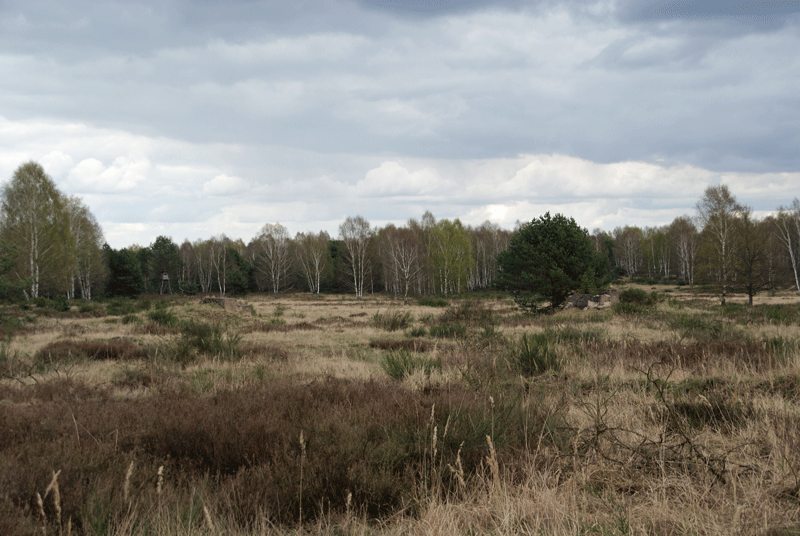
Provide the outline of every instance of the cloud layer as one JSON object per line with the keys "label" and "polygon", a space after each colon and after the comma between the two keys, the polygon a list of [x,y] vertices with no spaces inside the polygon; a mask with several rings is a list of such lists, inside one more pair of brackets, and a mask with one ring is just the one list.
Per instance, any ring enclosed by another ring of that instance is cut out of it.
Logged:
{"label": "cloud layer", "polygon": [[766,212],[795,198],[800,159],[800,59],[789,51],[800,49],[800,3],[645,0],[543,2],[455,0],[314,0],[289,4],[238,0],[224,3],[179,1],[65,2],[9,0],[0,7],[0,180],[29,158],[39,160],[67,193],[84,197],[101,222],[112,246],[151,242],[160,233],[177,239],[226,234],[247,239],[266,221],[281,221],[295,231],[325,229],[333,232],[344,217],[361,213],[376,223],[407,220],[429,209],[438,217],[459,217],[477,224],[488,218],[508,227],[551,209],[569,213],[585,226],[656,225],[691,211],[706,185],[726,181],[742,201]]}

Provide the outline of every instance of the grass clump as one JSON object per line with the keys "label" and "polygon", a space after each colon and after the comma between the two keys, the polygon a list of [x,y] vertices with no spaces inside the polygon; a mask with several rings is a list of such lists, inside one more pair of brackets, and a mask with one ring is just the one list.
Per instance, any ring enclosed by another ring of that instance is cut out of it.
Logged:
{"label": "grass clump", "polygon": [[406,350],[392,351],[382,360],[381,367],[392,379],[399,380],[419,370],[424,372],[428,377],[435,370],[441,372],[442,364],[440,359],[433,359],[420,356],[414,352]]}
{"label": "grass clump", "polygon": [[180,337],[172,349],[171,356],[173,360],[182,364],[190,363],[200,356],[204,356],[225,361],[235,361],[240,359],[242,355],[241,345],[242,335],[227,330],[219,323],[210,324],[191,320],[183,323],[180,327]]}
{"label": "grass clump", "polygon": [[414,338],[421,337],[425,337],[427,334],[427,329],[423,326],[418,326],[412,328],[406,332],[407,336]]}
{"label": "grass clump", "polygon": [[372,320],[375,327],[389,331],[394,331],[407,329],[413,320],[411,313],[407,311],[390,310],[384,313],[376,312],[374,315]]}
{"label": "grass clump", "polygon": [[463,324],[453,324],[447,323],[445,324],[438,324],[431,327],[429,331],[431,337],[442,338],[462,338],[466,336],[467,330]]}
{"label": "grass clump", "polygon": [[546,373],[560,370],[562,366],[562,360],[554,343],[552,334],[540,333],[528,334],[522,334],[522,336],[513,352],[513,362],[521,374],[525,376],[536,376]]}

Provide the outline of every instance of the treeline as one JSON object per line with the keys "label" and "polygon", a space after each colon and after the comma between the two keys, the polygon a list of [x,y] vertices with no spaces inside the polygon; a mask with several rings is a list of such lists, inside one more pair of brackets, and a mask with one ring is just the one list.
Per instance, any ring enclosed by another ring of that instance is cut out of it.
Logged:
{"label": "treeline", "polygon": [[359,297],[372,292],[386,292],[405,299],[410,295],[438,294],[447,295],[491,287],[497,275],[497,254],[505,249],[512,233],[488,222],[478,227],[465,226],[458,220],[437,220],[427,212],[420,221],[412,219],[403,228],[390,224],[382,228],[374,228],[362,216],[348,218],[340,225],[338,237],[333,238],[326,232],[308,232],[290,236],[286,227],[278,223],[267,223],[249,243],[222,236],[178,244],[163,235],[148,247],[133,246],[119,250],[104,247],[110,274],[106,289],[107,294],[132,296],[143,293],[181,292],[185,294],[212,293],[241,295],[250,292],[269,292],[275,294],[291,291],[338,293],[354,292]]}
{"label": "treeline", "polygon": [[[447,295],[492,288],[498,276],[497,255],[507,249],[513,233],[487,221],[478,227],[465,226],[458,220],[437,220],[430,212],[399,227],[392,224],[377,229],[361,216],[346,218],[334,238],[324,231],[299,233],[292,237],[280,223],[267,223],[249,243],[222,236],[177,244],[169,237],[161,236],[148,246],[131,246],[116,251],[104,243],[102,230],[87,207],[77,198],[64,196],[39,164],[30,161],[20,166],[3,189],[0,210],[0,300],[31,299],[41,296],[91,299],[97,296],[132,296],[155,293],[212,293],[241,295],[252,292],[356,293],[387,292],[405,300],[411,295]],[[733,289],[753,295],[760,290],[795,285],[800,293],[800,202],[796,199],[789,207],[780,207],[775,215],[760,219],[735,199],[726,186],[709,187],[697,204],[696,217],[682,216],[664,227],[646,228],[627,226],[608,232],[597,229],[590,235],[596,251],[607,259],[609,272],[620,278],[641,278],[716,286],[724,296]]]}
{"label": "treeline", "polygon": [[800,202],[796,197],[791,205],[779,207],[776,214],[761,218],[755,216],[751,208],[739,202],[725,185],[708,187],[696,206],[696,217],[685,216],[677,217],[669,226],[641,228],[632,226],[619,227],[610,233],[597,229],[591,234],[597,250],[608,252],[617,276],[653,280],[672,280],[692,286],[697,283],[704,285],[712,284],[721,290],[723,303],[728,292],[734,290],[748,293],[751,303],[753,295],[759,291],[794,286],[800,291],[798,273],[800,266]]}

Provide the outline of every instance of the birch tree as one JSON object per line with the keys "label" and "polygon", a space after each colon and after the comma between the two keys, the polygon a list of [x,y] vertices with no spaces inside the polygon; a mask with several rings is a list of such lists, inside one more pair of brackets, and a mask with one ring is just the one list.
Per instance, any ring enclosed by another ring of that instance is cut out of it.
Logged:
{"label": "birch tree", "polygon": [[310,292],[313,294],[319,294],[322,274],[328,267],[330,263],[329,243],[331,239],[326,232],[322,231],[317,234],[311,233],[298,233],[295,238],[296,246],[296,257],[306,278]]}
{"label": "birch tree", "polygon": [[679,276],[683,282],[688,282],[692,287],[694,282],[694,274],[697,263],[697,259],[700,242],[699,234],[695,225],[690,217],[686,216],[682,216],[675,219],[670,226],[669,234],[671,235],[675,250],[678,258],[679,268]]}
{"label": "birch tree", "polygon": [[800,268],[800,201],[797,197],[789,207],[780,207],[778,210],[778,216],[775,221],[781,243],[788,254],[794,277],[797,291],[800,295],[800,279],[798,279],[798,272]]}
{"label": "birch tree", "polygon": [[736,218],[741,207],[725,185],[709,186],[705,191],[703,196],[697,204],[698,220],[701,225],[704,239],[708,245],[709,258],[712,269],[716,270],[721,286],[721,305],[725,305],[728,287],[728,280],[732,272],[733,253],[732,249],[734,245]]}
{"label": "birch tree", "polygon": [[459,293],[466,288],[469,272],[473,264],[470,240],[461,222],[457,219],[452,222],[445,219],[438,222],[434,227],[432,234],[431,259],[434,265],[436,286],[439,292],[446,296],[453,293]]}
{"label": "birch tree", "polygon": [[640,228],[626,226],[623,228],[619,227],[614,230],[614,235],[615,247],[614,256],[618,265],[624,269],[629,278],[633,278],[642,264],[642,253],[641,249],[642,237],[642,232]]}
{"label": "birch tree", "polygon": [[70,197],[66,203],[66,210],[69,229],[68,236],[69,256],[72,269],[70,279],[70,298],[74,297],[76,283],[81,297],[86,300],[91,300],[93,287],[102,282],[107,274],[107,264],[103,261],[102,247],[104,240],[102,229],[89,209],[77,197]]}
{"label": "birch tree", "polygon": [[352,278],[356,297],[359,299],[363,297],[364,284],[367,276],[371,269],[371,261],[369,257],[369,245],[373,232],[368,221],[361,216],[347,218],[339,227],[340,238],[344,245],[344,258],[347,271]]}
{"label": "birch tree", "polygon": [[279,223],[266,223],[254,240],[258,257],[258,270],[266,276],[270,283],[274,295],[277,296],[287,283],[290,270],[292,265],[290,253],[290,239],[287,228]]}
{"label": "birch tree", "polygon": [[55,272],[65,267],[58,253],[67,238],[67,231],[64,219],[64,200],[51,177],[47,175],[40,164],[32,161],[18,167],[9,183],[4,186],[1,205],[3,234],[6,241],[17,245],[24,259],[17,271],[17,276],[21,279],[29,278],[31,285],[24,291],[27,298],[35,298],[39,296],[41,280],[45,277],[53,277]]}

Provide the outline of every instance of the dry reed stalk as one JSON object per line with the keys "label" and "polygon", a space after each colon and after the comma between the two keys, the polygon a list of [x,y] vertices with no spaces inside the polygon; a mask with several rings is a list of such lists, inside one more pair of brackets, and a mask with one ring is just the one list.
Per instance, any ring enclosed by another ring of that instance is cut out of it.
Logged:
{"label": "dry reed stalk", "polygon": [[205,521],[209,528],[212,532],[216,531],[216,529],[207,506],[203,503],[203,509],[204,517]]}
{"label": "dry reed stalk", "polygon": [[[39,492],[36,492],[36,498],[38,513],[42,519],[46,526],[46,517],[43,506],[43,500]],[[47,532],[46,531],[46,527],[43,527],[43,531]]]}
{"label": "dry reed stalk", "polygon": [[163,482],[163,475],[164,467],[163,465],[158,467],[156,489],[157,495],[160,496],[162,492]]}
{"label": "dry reed stalk", "polygon": [[457,480],[462,491],[466,490],[466,484],[464,478],[464,471],[460,455],[464,442],[462,441],[457,452],[456,463],[456,468],[449,464],[448,463],[448,467],[452,474],[456,476]]}
{"label": "dry reed stalk", "polygon": [[304,464],[306,451],[306,447],[303,430],[301,430],[299,439],[301,450],[300,478],[300,490],[299,513],[299,522],[298,526],[302,529],[302,520],[303,514],[302,510],[303,488],[303,478]]}
{"label": "dry reed stalk", "polygon": [[487,435],[486,437],[490,452],[487,458],[487,462],[490,468],[492,474],[493,486],[493,490],[499,490],[501,487],[500,472],[495,447],[491,437]]}
{"label": "dry reed stalk", "polygon": [[124,499],[130,506],[129,494],[130,488],[130,482],[132,475],[134,467],[134,461],[132,460],[127,470],[123,487]]}
{"label": "dry reed stalk", "polygon": [[46,489],[44,497],[46,499],[50,492],[53,491],[53,497],[54,507],[56,514],[56,520],[59,528],[59,532],[61,532],[61,503],[60,492],[57,479],[61,472],[61,470],[57,471],[59,472],[53,471],[53,475],[50,483]]}

